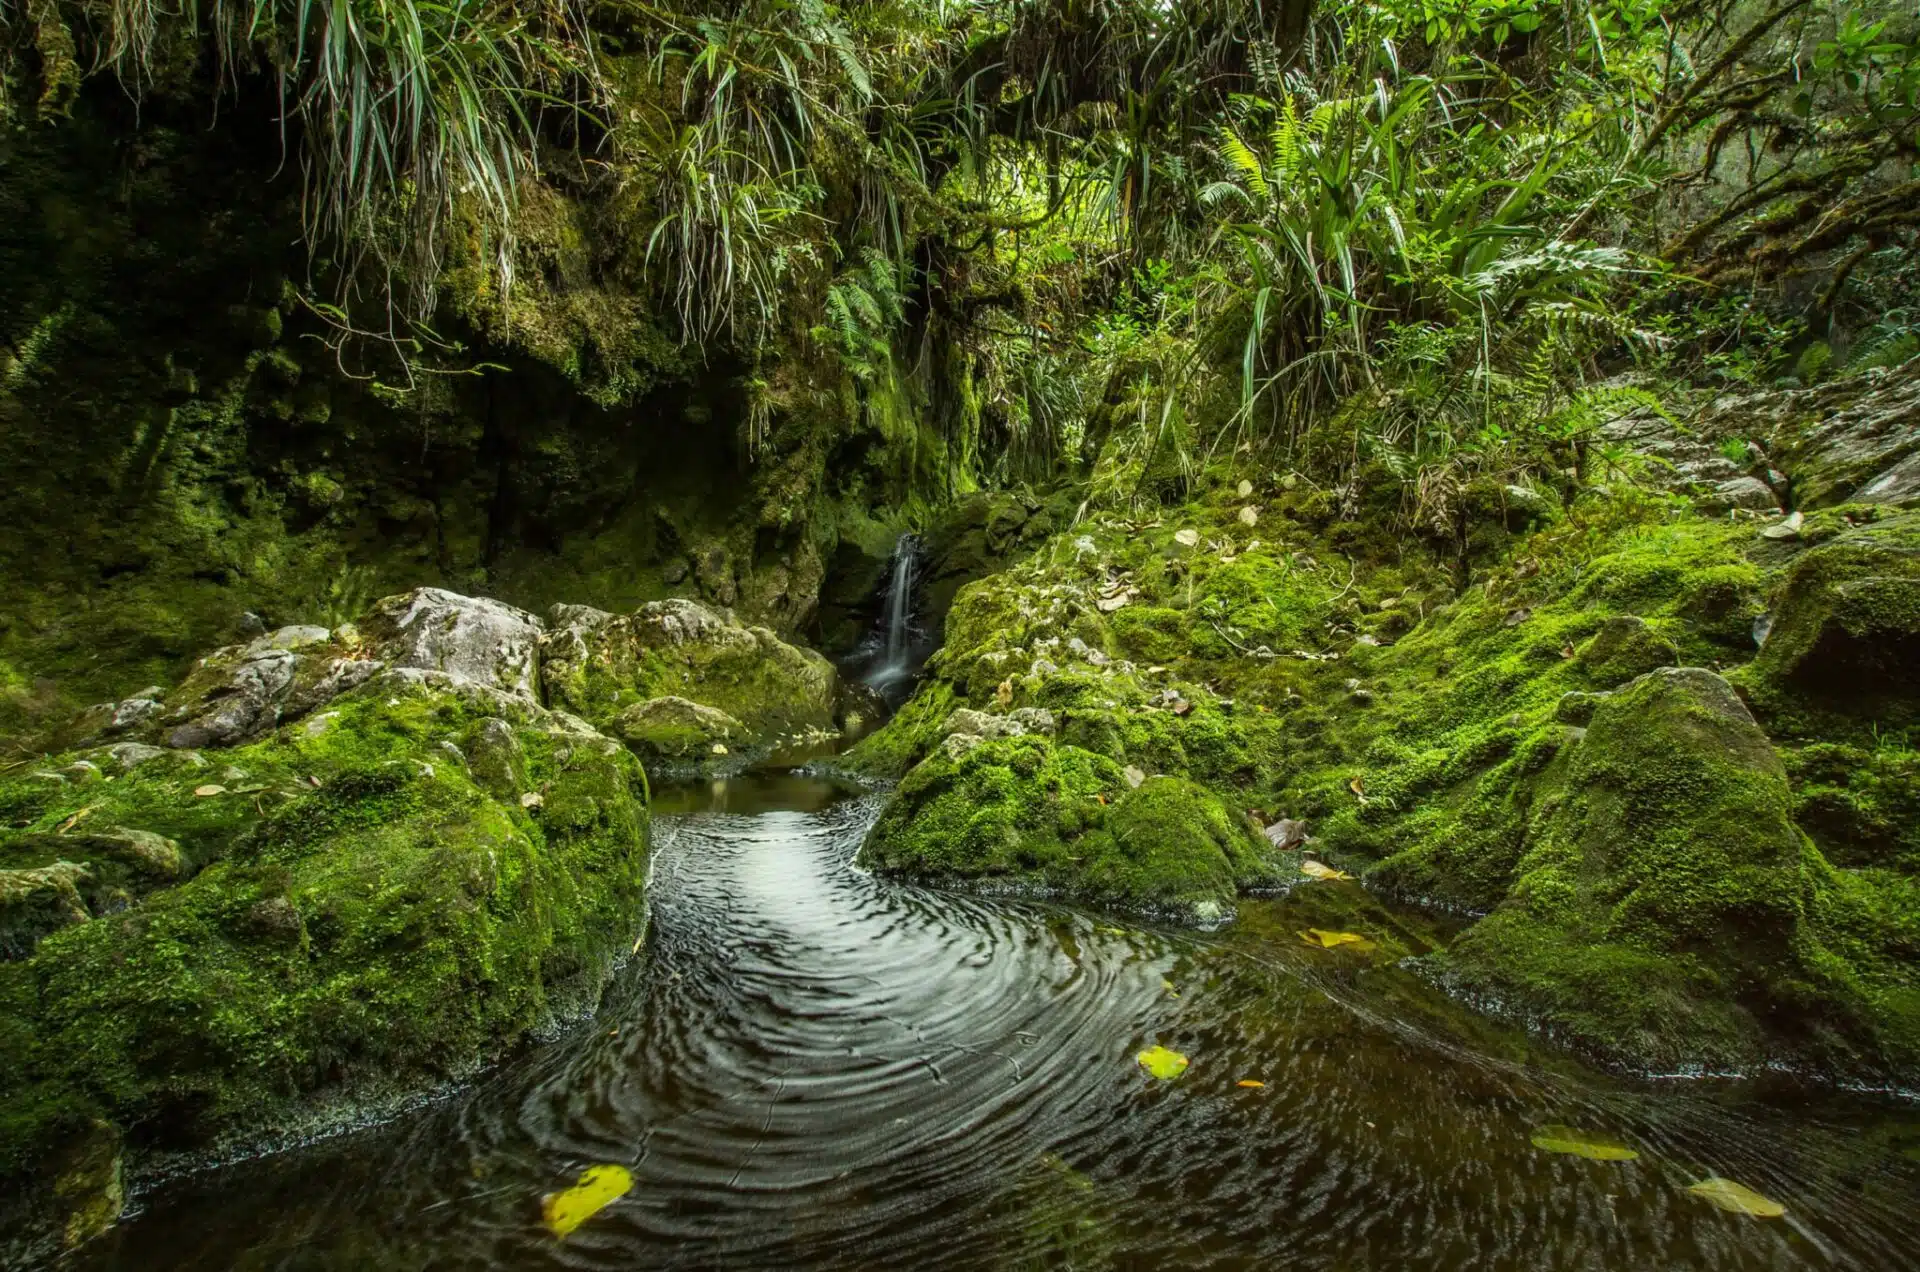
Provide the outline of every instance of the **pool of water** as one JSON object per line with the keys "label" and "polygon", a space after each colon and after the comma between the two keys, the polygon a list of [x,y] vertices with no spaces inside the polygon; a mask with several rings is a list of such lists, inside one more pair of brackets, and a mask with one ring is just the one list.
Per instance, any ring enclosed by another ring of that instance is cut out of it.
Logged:
{"label": "pool of water", "polygon": [[[850,864],[878,802],[805,774],[774,772],[661,791],[647,955],[621,976],[597,1019],[454,1094],[381,1126],[165,1184],[140,1199],[140,1212],[86,1253],[97,1269],[910,1268],[1610,1269],[1893,1269],[1920,1266],[1920,1115],[1897,1099],[1712,1082],[1624,1083],[1587,1074],[1490,1025],[1460,1023],[1407,972],[1288,940],[1303,899],[1249,904],[1240,923],[1217,934],[1162,932],[1054,906],[935,893],[873,879]],[[599,1162],[630,1169],[634,1186],[562,1241],[544,1226],[541,1201]],[[1535,1132],[1554,1123],[1612,1136],[1639,1152],[1634,1161],[1598,1161],[1536,1149]],[[1781,1219],[1723,1212],[1687,1190],[1708,1175],[1733,1179],[1787,1206]],[[1178,1079],[1156,1080],[1134,1058],[1156,1044],[1190,1058]]]}

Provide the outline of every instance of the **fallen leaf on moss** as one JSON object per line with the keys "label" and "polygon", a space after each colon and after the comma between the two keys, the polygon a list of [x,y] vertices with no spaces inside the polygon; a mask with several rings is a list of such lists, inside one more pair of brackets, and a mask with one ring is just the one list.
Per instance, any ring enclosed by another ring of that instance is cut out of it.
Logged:
{"label": "fallen leaf on moss", "polygon": [[95,810],[95,806],[87,806],[76,812],[62,822],[57,828],[57,833],[64,834]]}
{"label": "fallen leaf on moss", "polygon": [[1179,997],[1178,990],[1170,980],[1163,978],[1162,986],[1165,993],[1173,997]]}
{"label": "fallen leaf on moss", "polygon": [[1305,859],[1301,863],[1301,871],[1303,875],[1319,880],[1343,881],[1353,879],[1349,873],[1335,869],[1315,860]]}
{"label": "fallen leaf on moss", "polygon": [[1242,478],[1236,488],[1239,497],[1245,498],[1251,495],[1253,488],[1252,481]]}
{"label": "fallen leaf on moss", "polygon": [[1197,546],[1200,537],[1196,530],[1188,528],[1177,531],[1174,536],[1175,541],[1181,545],[1187,547]]}
{"label": "fallen leaf on moss", "polygon": [[1639,1157],[1638,1152],[1612,1137],[1586,1132],[1562,1125],[1549,1125],[1537,1129],[1530,1138],[1533,1146],[1545,1151],[1578,1156],[1599,1161],[1632,1161]]}
{"label": "fallen leaf on moss", "polygon": [[1237,1082],[1238,1087],[1252,1089],[1263,1089],[1266,1085],[1263,1081],[1251,1079],[1242,1079]]}
{"label": "fallen leaf on moss", "polygon": [[1163,1080],[1170,1080],[1178,1077],[1190,1066],[1188,1057],[1163,1046],[1156,1045],[1137,1054],[1136,1059],[1153,1077]]}
{"label": "fallen leaf on moss", "polygon": [[1366,799],[1363,780],[1361,777],[1357,776],[1350,780],[1349,787],[1350,791],[1364,803]]}
{"label": "fallen leaf on moss", "polygon": [[1258,509],[1250,505],[1240,508],[1237,519],[1243,524],[1250,527],[1257,525],[1259,517]]}
{"label": "fallen leaf on moss", "polygon": [[1719,1177],[1710,1177],[1690,1186],[1688,1191],[1722,1210],[1763,1218],[1776,1218],[1786,1214],[1786,1208],[1781,1204],[1737,1182]]}
{"label": "fallen leaf on moss", "polygon": [[197,797],[210,797],[217,796],[227,793],[227,788],[218,784],[206,784],[195,788],[193,794]]}
{"label": "fallen leaf on moss", "polygon": [[544,804],[544,797],[536,792],[529,792],[522,795],[519,802],[523,809],[541,808]]}
{"label": "fallen leaf on moss", "polygon": [[1371,949],[1374,943],[1364,937],[1354,933],[1311,928],[1299,931],[1298,935],[1307,943],[1317,948],[1328,949],[1343,947],[1351,947],[1357,951]]}
{"label": "fallen leaf on moss", "polygon": [[633,1182],[631,1172],[624,1166],[609,1163],[591,1166],[582,1172],[577,1183],[564,1191],[547,1195],[542,1202],[543,1217],[547,1226],[556,1237],[564,1239],[600,1210],[629,1191]]}

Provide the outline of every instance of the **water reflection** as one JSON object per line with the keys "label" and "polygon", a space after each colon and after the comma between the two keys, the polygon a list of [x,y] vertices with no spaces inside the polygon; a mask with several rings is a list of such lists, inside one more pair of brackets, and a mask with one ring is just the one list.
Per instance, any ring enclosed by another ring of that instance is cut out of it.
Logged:
{"label": "water reflection", "polygon": [[[1455,1017],[1385,955],[1345,961],[1284,937],[1331,907],[1360,923],[1363,897],[1326,891],[1251,907],[1238,927],[1214,936],[1154,932],[1053,908],[934,894],[877,882],[848,864],[877,802],[791,772],[663,794],[648,959],[620,983],[598,1023],[399,1123],[170,1186],[87,1260],[100,1268],[829,1268],[1750,1269],[1913,1267],[1920,1244],[1908,1221],[1920,1199],[1917,1122],[1883,1103],[1726,1088],[1649,1088],[1604,1082],[1532,1055],[1525,1039]],[[540,1226],[539,1200],[597,1161],[631,1167],[636,1187],[561,1244]],[[1601,1162],[1537,1151],[1529,1136],[1550,1122],[1615,1135],[1641,1150],[1636,1162]],[[1789,1205],[1784,1221],[1720,1213],[1684,1190],[1708,1173],[1737,1179]],[[1149,1078],[1131,1057],[1154,1043],[1186,1053],[1192,1066],[1172,1083]]]}

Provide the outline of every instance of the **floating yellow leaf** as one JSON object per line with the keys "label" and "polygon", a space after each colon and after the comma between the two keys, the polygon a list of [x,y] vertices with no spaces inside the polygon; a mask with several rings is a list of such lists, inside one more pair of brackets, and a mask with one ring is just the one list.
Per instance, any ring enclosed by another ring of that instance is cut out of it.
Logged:
{"label": "floating yellow leaf", "polygon": [[1373,942],[1357,934],[1311,928],[1297,933],[1305,942],[1318,948],[1329,949],[1340,947],[1352,947],[1355,951],[1373,949]]}
{"label": "floating yellow leaf", "polygon": [[198,797],[211,797],[226,794],[226,787],[216,784],[205,784],[194,789],[194,795]]}
{"label": "floating yellow leaf", "polygon": [[603,1208],[629,1191],[634,1183],[630,1171],[622,1165],[609,1163],[591,1166],[582,1172],[577,1183],[564,1191],[547,1195],[543,1200],[543,1217],[548,1228],[559,1238],[565,1238]]}
{"label": "floating yellow leaf", "polygon": [[1765,1218],[1776,1218],[1786,1214],[1786,1208],[1781,1204],[1737,1182],[1718,1177],[1710,1177],[1690,1186],[1688,1191],[1725,1211]]}
{"label": "floating yellow leaf", "polygon": [[1535,1147],[1546,1151],[1573,1155],[1599,1161],[1632,1161],[1639,1157],[1638,1151],[1611,1137],[1586,1132],[1561,1125],[1548,1125],[1540,1128],[1533,1133],[1531,1142]]}
{"label": "floating yellow leaf", "polygon": [[1251,1079],[1244,1079],[1237,1082],[1237,1086],[1250,1089],[1263,1089],[1266,1085],[1263,1081]]}
{"label": "floating yellow leaf", "polygon": [[1315,860],[1303,859],[1301,863],[1301,874],[1319,880],[1349,880],[1353,877],[1345,872],[1335,869]]}
{"label": "floating yellow leaf", "polygon": [[1158,1044],[1139,1053],[1135,1059],[1153,1076],[1158,1079],[1167,1080],[1179,1077],[1188,1067],[1190,1060],[1185,1056]]}

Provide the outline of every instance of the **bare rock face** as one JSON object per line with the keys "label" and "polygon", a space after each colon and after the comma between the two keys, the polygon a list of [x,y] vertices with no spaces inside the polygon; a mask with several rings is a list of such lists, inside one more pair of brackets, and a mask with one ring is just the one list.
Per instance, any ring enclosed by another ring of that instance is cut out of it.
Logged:
{"label": "bare rock face", "polygon": [[359,628],[373,656],[391,667],[439,671],[457,681],[470,682],[529,698],[539,698],[539,646],[545,625],[535,616],[493,599],[467,597],[435,588],[423,588],[379,601]]}
{"label": "bare rock face", "polygon": [[439,589],[425,588],[381,600],[361,624],[333,631],[315,626],[289,626],[262,634],[247,644],[224,647],[202,659],[179,687],[168,693],[153,688],[127,700],[91,709],[75,726],[84,738],[131,737],[192,749],[232,746],[256,739],[283,723],[306,716],[384,672],[426,677],[440,684],[478,690],[533,704],[539,701],[539,642],[545,626],[536,617],[492,599],[466,597]]}

